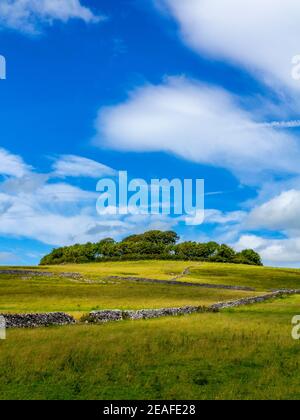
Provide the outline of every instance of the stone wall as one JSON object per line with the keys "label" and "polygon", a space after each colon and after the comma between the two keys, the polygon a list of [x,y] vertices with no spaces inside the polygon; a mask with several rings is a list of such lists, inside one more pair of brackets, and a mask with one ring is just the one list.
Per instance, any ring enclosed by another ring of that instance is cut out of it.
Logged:
{"label": "stone wall", "polygon": [[29,314],[0,314],[0,316],[4,317],[6,324],[6,328],[30,328],[45,327],[59,325],[67,325],[75,323],[75,319],[69,315],[62,312],[55,313],[51,313]]}
{"label": "stone wall", "polygon": [[208,288],[209,289],[219,289],[239,291],[255,291],[256,289],[250,287],[242,286],[235,286],[219,284],[213,284],[201,283],[181,281],[171,280],[164,280],[144,278],[133,277],[110,276],[106,278],[107,280],[128,281],[143,283],[149,283],[166,285],[170,285],[186,287]]}
{"label": "stone wall", "polygon": [[89,323],[100,323],[111,322],[122,321],[123,319],[123,314],[121,310],[103,310],[101,311],[94,311],[89,314],[88,317],[84,317],[83,320]]}
{"label": "stone wall", "polygon": [[212,310],[217,311],[223,309],[230,308],[247,305],[259,303],[272,299],[295,294],[300,294],[300,290],[280,290],[278,291],[259,296],[245,298],[233,301],[221,302],[213,305],[208,308]]}
{"label": "stone wall", "polygon": [[61,277],[75,279],[81,279],[82,275],[78,273],[65,272],[59,273],[41,271],[29,270],[11,270],[7,269],[9,270],[0,270],[0,275],[9,275],[27,277]]}
{"label": "stone wall", "polygon": [[171,316],[190,315],[188,314],[204,312],[209,310],[208,308],[196,306],[186,306],[188,307],[174,308],[148,309],[123,311],[119,310],[112,310],[94,311],[90,313],[88,317],[84,318],[83,320],[89,323],[103,323],[115,321],[130,320],[150,319]]}
{"label": "stone wall", "polygon": [[254,297],[250,297],[232,301],[227,301],[214,304],[208,307],[194,306],[189,306],[178,308],[145,309],[133,311],[133,310],[124,311],[118,310],[107,310],[91,312],[84,320],[89,323],[103,323],[115,321],[130,320],[152,319],[170,316],[176,316],[189,315],[195,313],[214,312],[218,312],[223,309],[259,303],[272,299],[294,294],[300,294],[300,290],[280,290],[278,291]]}
{"label": "stone wall", "polygon": [[206,308],[198,307],[186,306],[188,307],[174,308],[151,309],[146,309],[134,311],[123,311],[123,319],[137,320],[142,319],[148,319],[164,317],[169,316],[176,316],[189,315],[193,313],[197,313],[206,311]]}
{"label": "stone wall", "polygon": [[[116,322],[126,320],[132,320],[151,319],[172,316],[178,316],[189,315],[194,313],[213,312],[217,312],[223,309],[259,303],[272,299],[295,294],[300,294],[300,290],[281,290],[259,296],[245,298],[233,301],[222,302],[214,304],[208,307],[196,306],[189,306],[177,308],[146,309],[138,310],[129,310],[125,311],[119,310],[111,310],[93,311],[88,316],[84,316],[81,321],[89,323],[96,323]],[[62,312],[54,313],[26,314],[0,314],[0,318],[4,317],[7,328],[32,328],[75,324],[75,319],[71,316]]]}

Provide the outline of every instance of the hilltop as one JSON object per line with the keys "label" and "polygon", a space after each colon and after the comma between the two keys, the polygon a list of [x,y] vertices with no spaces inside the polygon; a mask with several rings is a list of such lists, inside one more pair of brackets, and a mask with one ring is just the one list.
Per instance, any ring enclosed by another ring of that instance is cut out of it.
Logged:
{"label": "hilltop", "polygon": [[52,265],[72,263],[82,263],[112,261],[169,260],[186,260],[230,263],[262,266],[261,256],[252,249],[247,249],[240,252],[237,252],[232,248],[225,244],[219,244],[213,241],[206,243],[190,242],[179,242],[180,239],[176,232],[155,230],[136,235],[132,235],[127,237],[120,242],[116,242],[113,238],[107,238],[102,240],[97,243],[77,244],[70,246],[53,249],[51,253],[42,258],[40,265]]}

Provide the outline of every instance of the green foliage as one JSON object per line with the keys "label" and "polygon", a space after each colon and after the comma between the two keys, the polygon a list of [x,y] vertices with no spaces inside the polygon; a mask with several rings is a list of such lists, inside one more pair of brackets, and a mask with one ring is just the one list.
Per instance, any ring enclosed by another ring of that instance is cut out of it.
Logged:
{"label": "green foliage", "polygon": [[246,249],[236,255],[236,258],[240,260],[242,263],[246,264],[255,265],[259,265],[259,266],[263,265],[261,259],[260,255],[258,253],[251,249]]}
{"label": "green foliage", "polygon": [[254,250],[247,250],[237,253],[231,248],[225,244],[220,245],[215,242],[202,243],[192,242],[185,242],[177,244],[180,239],[176,233],[177,232],[167,231],[152,230],[138,235],[131,235],[120,242],[116,242],[110,238],[104,239],[97,243],[77,244],[72,246],[55,249],[41,260],[41,265],[54,265],[70,263],[82,263],[108,261],[124,261],[160,259],[205,261],[248,264],[251,265],[262,265],[260,256]]}
{"label": "green foliage", "polygon": [[163,231],[156,230],[152,230],[139,235],[132,235],[124,239],[122,242],[133,242],[138,243],[143,242],[147,242],[155,244],[171,245],[175,245],[178,241],[180,239],[176,232],[170,231],[163,232]]}

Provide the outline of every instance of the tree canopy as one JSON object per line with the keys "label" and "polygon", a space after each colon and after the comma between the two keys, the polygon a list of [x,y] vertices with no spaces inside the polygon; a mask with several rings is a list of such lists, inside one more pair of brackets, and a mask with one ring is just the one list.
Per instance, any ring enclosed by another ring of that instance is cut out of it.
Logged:
{"label": "tree canopy", "polygon": [[111,261],[142,260],[152,259],[175,260],[188,260],[232,263],[254,265],[262,265],[261,257],[255,250],[248,249],[238,252],[227,245],[214,242],[203,243],[195,242],[182,242],[178,243],[180,239],[176,232],[153,230],[137,235],[132,235],[127,237],[120,242],[117,242],[111,238],[106,238],[101,240],[97,243],[77,244],[60,248],[53,249],[51,253],[42,258],[40,265],[48,265],[72,263],[81,263]]}

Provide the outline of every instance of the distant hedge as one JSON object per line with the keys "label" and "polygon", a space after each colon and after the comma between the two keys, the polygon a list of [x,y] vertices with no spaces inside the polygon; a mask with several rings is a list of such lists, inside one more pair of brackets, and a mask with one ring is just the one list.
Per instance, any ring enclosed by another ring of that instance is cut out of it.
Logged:
{"label": "distant hedge", "polygon": [[220,245],[215,242],[202,243],[194,242],[187,242],[177,243],[180,239],[176,233],[171,231],[164,232],[156,230],[154,231],[149,231],[139,235],[132,235],[119,242],[109,238],[104,239],[97,243],[78,244],[71,246],[53,249],[51,253],[42,258],[40,265],[56,265],[70,263],[83,263],[113,261],[165,260],[187,260],[230,263],[254,265],[262,265],[261,257],[258,253],[251,249],[247,249],[239,252],[224,244]]}

